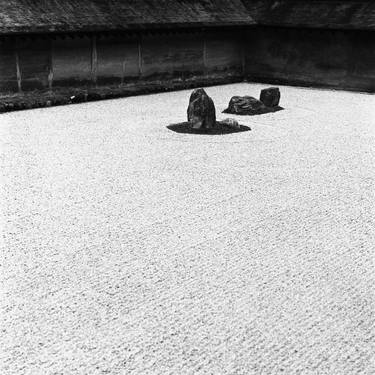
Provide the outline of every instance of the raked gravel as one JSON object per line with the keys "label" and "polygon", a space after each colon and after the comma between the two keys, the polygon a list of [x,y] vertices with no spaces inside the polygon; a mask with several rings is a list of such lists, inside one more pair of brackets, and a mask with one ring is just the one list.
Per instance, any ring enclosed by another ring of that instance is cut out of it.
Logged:
{"label": "raked gravel", "polygon": [[[375,301],[374,288],[375,96],[357,93],[296,88],[281,86],[281,101],[284,111],[251,117],[234,117],[253,130],[249,132],[215,136],[174,133],[166,128],[168,124],[184,121],[190,91],[184,91],[4,114],[0,115],[1,179],[1,222],[0,371],[1,375],[42,374],[242,374],[333,375],[374,374]],[[263,85],[246,83],[206,88],[216,105],[219,120],[229,116],[221,113],[232,95],[258,95]]]}

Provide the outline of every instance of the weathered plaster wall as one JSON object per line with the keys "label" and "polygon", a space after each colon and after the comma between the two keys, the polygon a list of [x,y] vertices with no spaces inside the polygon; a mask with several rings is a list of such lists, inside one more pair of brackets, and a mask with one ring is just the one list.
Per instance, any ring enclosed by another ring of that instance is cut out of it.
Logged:
{"label": "weathered plaster wall", "polygon": [[67,36],[63,37],[59,36],[52,38],[15,38],[13,42],[3,43],[0,47],[1,54],[0,65],[0,91],[17,91],[19,87],[24,91],[38,89],[61,87],[78,87],[94,85],[119,84],[125,84],[129,81],[159,79],[167,80],[175,77],[185,78],[193,76],[203,76],[213,73],[220,74],[235,73],[242,74],[241,49],[237,34],[226,32],[207,33],[201,32],[172,34],[151,34],[140,36],[133,35],[89,36],[76,37]]}
{"label": "weathered plaster wall", "polygon": [[231,73],[239,77],[243,75],[254,81],[273,81],[300,85],[325,86],[358,90],[375,91],[375,32],[261,27],[240,31],[216,31],[211,33],[200,31],[172,34],[124,35],[90,36],[22,37],[0,40],[0,92],[11,92],[62,87],[75,87],[98,86],[111,84],[120,85],[129,82],[159,79],[166,82],[172,78],[205,77],[215,73],[219,78]]}
{"label": "weathered plaster wall", "polygon": [[315,86],[323,86],[352,89],[371,91],[375,91],[375,32],[308,29],[277,28],[256,28],[248,31],[245,50],[246,58],[246,75],[250,80],[265,81],[277,81],[290,84],[299,84]]}

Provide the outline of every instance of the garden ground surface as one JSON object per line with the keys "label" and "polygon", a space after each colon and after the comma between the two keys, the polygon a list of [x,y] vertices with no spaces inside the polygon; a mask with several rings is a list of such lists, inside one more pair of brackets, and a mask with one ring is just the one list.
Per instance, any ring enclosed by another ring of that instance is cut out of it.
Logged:
{"label": "garden ground surface", "polygon": [[232,116],[252,131],[222,135],[180,134],[165,128],[170,124],[185,121],[190,91],[183,91],[0,114],[1,217],[0,374],[247,374],[328,374],[332,375],[375,374],[375,366],[372,358],[375,332],[374,263],[375,95],[280,86],[282,111],[258,116],[244,117],[221,114],[234,94],[258,96],[264,85],[244,83],[206,88],[216,105],[219,120]]}

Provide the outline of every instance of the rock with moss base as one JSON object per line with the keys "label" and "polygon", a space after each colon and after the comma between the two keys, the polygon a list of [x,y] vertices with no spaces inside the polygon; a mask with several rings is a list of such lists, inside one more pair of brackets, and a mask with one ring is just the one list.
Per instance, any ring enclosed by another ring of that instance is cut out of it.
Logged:
{"label": "rock with moss base", "polygon": [[187,112],[188,121],[194,129],[203,129],[201,128],[211,129],[215,127],[216,123],[216,113],[214,103],[213,101],[202,88],[200,88],[193,91],[190,97],[189,104]]}
{"label": "rock with moss base", "polygon": [[235,96],[231,98],[227,109],[222,112],[227,113],[241,115],[249,115],[265,113],[267,112],[267,107],[260,101],[250,96]]}
{"label": "rock with moss base", "polygon": [[230,128],[234,129],[239,130],[241,129],[241,125],[239,124],[237,120],[230,118],[228,118],[221,121],[219,122],[223,125],[229,128]]}

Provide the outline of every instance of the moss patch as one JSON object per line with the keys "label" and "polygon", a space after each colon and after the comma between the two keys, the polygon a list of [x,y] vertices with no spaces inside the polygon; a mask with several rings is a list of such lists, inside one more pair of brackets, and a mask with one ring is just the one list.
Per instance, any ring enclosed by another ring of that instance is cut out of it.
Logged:
{"label": "moss patch", "polygon": [[196,129],[192,128],[189,122],[184,122],[182,123],[172,124],[167,127],[168,129],[178,133],[192,134],[211,135],[221,135],[242,132],[249,131],[252,129],[249,127],[241,124],[239,129],[233,128],[223,124],[220,122],[216,122],[216,127],[209,129],[202,128],[204,129]]}

